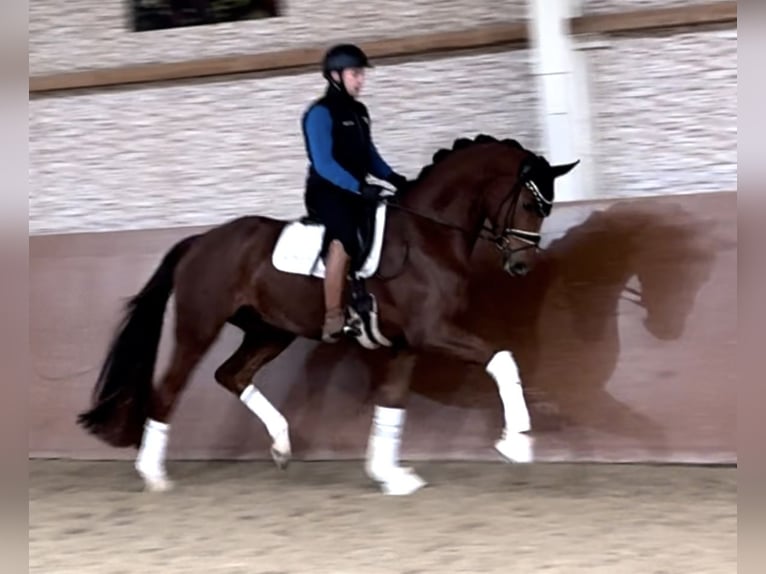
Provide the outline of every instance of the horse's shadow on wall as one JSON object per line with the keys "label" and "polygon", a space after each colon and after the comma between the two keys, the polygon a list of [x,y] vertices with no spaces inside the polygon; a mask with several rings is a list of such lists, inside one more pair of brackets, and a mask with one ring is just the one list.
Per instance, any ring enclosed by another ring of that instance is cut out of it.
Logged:
{"label": "horse's shadow on wall", "polygon": [[[579,225],[565,225],[566,233],[544,246],[534,271],[522,279],[508,277],[498,267],[496,253],[491,246],[480,245],[474,255],[467,326],[501,348],[511,349],[518,363],[535,432],[561,431],[577,427],[663,444],[662,430],[656,423],[610,394],[609,384],[620,360],[622,330],[669,342],[682,337],[699,292],[710,276],[716,252],[710,223],[697,218],[672,202],[660,208],[652,201],[633,201],[592,212]],[[498,433],[502,423],[500,403],[496,388],[480,366],[467,366],[457,360],[424,354],[420,357],[412,375],[413,398],[423,398],[446,406],[486,410],[495,420]],[[348,393],[359,395],[362,384],[370,402],[375,382],[385,375],[385,351],[371,353],[345,344],[315,347],[306,356],[299,375],[310,388],[292,385],[285,406],[302,404],[303,413],[321,405],[328,385],[339,386],[333,372],[350,354],[365,365],[370,385],[361,373],[352,381],[341,382]],[[549,226],[558,225],[554,217]],[[324,424],[319,419],[310,424]]]}

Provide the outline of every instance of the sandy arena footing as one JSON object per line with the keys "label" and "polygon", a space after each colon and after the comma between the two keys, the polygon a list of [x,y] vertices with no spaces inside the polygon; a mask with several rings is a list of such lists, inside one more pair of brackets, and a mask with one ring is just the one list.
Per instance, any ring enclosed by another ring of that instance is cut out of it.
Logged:
{"label": "sandy arena footing", "polygon": [[261,462],[169,462],[168,471],[177,484],[175,491],[163,494],[146,494],[129,462],[30,461],[29,572],[52,574],[184,573],[311,574],[521,573],[658,574],[662,573],[729,574],[737,571],[737,469],[716,467],[544,464],[514,466],[500,463],[418,463],[415,468],[431,485],[411,497],[384,497],[366,480],[360,462],[293,463],[285,473]]}

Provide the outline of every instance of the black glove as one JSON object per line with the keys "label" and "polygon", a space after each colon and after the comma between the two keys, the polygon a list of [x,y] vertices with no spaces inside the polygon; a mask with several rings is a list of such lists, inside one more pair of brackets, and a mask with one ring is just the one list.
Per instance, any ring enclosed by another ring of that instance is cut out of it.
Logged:
{"label": "black glove", "polygon": [[396,188],[397,194],[404,192],[407,188],[409,184],[408,180],[403,176],[393,171],[386,179],[386,181]]}
{"label": "black glove", "polygon": [[361,187],[361,194],[363,199],[367,201],[374,202],[378,201],[380,197],[381,193],[385,191],[385,188],[376,184],[363,183]]}

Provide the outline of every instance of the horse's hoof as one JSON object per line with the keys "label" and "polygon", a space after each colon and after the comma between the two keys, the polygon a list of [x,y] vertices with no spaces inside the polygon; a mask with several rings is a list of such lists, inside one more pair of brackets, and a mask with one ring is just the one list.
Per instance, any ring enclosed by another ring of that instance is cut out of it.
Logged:
{"label": "horse's hoof", "polygon": [[510,462],[519,463],[528,463],[532,462],[534,458],[533,443],[533,438],[524,434],[513,433],[505,435],[495,443],[495,449],[506,459]]}
{"label": "horse's hoof", "polygon": [[164,492],[172,490],[174,486],[173,482],[169,480],[163,467],[153,464],[149,464],[145,461],[139,460],[133,465],[136,471],[144,482],[145,490],[149,492]]}
{"label": "horse's hoof", "polygon": [[377,482],[383,494],[394,496],[406,496],[414,493],[427,485],[426,481],[409,468],[403,468],[399,467],[389,471],[383,475],[371,476]]}
{"label": "horse's hoof", "polygon": [[272,458],[277,466],[281,470],[285,470],[288,466],[291,459],[291,446],[289,436],[289,430],[286,428],[276,436],[270,450]]}
{"label": "horse's hoof", "polygon": [[173,490],[174,486],[174,482],[163,476],[148,477],[144,477],[145,490],[148,492],[157,493],[167,492]]}
{"label": "horse's hoof", "polygon": [[291,456],[289,452],[282,452],[273,447],[271,449],[271,455],[277,467],[281,470],[286,470],[288,466],[291,459]]}

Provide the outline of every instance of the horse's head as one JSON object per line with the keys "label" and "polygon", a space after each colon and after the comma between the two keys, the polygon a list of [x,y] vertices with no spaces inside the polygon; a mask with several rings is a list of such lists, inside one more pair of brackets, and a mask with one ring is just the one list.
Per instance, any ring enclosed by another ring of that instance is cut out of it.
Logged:
{"label": "horse's head", "polygon": [[484,197],[486,215],[490,223],[492,236],[503,257],[503,269],[508,273],[515,276],[524,276],[531,267],[531,261],[541,240],[540,232],[544,219],[550,215],[553,206],[555,180],[571,171],[580,161],[568,164],[551,166],[544,157],[525,151],[501,162],[505,169],[501,169],[488,183]]}
{"label": "horse's head", "polygon": [[[410,207],[424,208],[439,215],[433,218],[466,232],[465,236],[471,248],[482,231],[489,232],[489,238],[501,252],[503,269],[511,275],[525,275],[531,267],[532,258],[540,241],[540,229],[544,220],[551,212],[554,200],[554,181],[575,167],[580,161],[564,165],[551,166],[544,158],[525,149],[515,140],[498,140],[488,135],[479,135],[475,139],[459,138],[450,150],[442,149],[434,154],[433,163],[423,169],[403,200]],[[488,221],[491,226],[482,229]]]}

